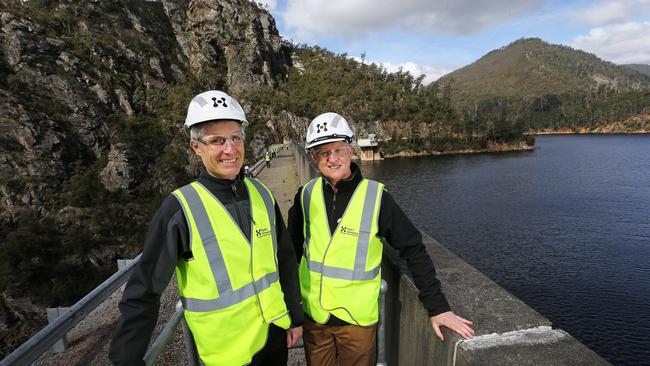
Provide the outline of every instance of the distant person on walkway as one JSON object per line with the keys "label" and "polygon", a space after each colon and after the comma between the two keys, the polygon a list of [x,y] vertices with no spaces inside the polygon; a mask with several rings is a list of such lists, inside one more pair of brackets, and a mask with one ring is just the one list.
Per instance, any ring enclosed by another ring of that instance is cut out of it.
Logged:
{"label": "distant person on walkway", "polygon": [[250,168],[247,164],[244,168],[244,176],[246,177],[250,177],[248,178],[252,177],[251,170],[250,172]]}
{"label": "distant person on walkway", "polygon": [[189,104],[185,126],[189,128],[190,146],[203,163],[200,175],[197,180],[172,192],[162,204],[151,223],[145,240],[143,253],[127,284],[119,307],[121,314],[112,342],[109,355],[110,360],[117,365],[144,365],[143,359],[158,317],[161,295],[175,271],[185,319],[192,333],[203,365],[287,365],[288,347],[295,344],[301,336],[303,316],[300,306],[299,283],[295,255],[278,206],[269,189],[258,181],[243,177],[245,113],[236,100],[221,91],[208,91],[195,96]]}
{"label": "distant person on walkway", "polygon": [[351,142],[353,133],[343,117],[334,113],[325,113],[315,118],[307,129],[306,148],[322,175],[299,188],[289,212],[288,226],[300,263],[300,283],[305,320],[303,337],[308,365],[328,366],[341,365],[375,365],[378,300],[380,287],[382,251],[382,238],[399,251],[411,271],[422,302],[431,317],[431,325],[436,335],[444,341],[440,326],[446,326],[466,339],[473,336],[472,322],[458,316],[451,311],[443,293],[432,262],[426,251],[420,234],[381,183],[364,179],[358,166],[352,162]]}
{"label": "distant person on walkway", "polygon": [[265,160],[267,169],[268,168],[270,168],[270,165],[271,157],[268,150],[267,150],[265,154]]}

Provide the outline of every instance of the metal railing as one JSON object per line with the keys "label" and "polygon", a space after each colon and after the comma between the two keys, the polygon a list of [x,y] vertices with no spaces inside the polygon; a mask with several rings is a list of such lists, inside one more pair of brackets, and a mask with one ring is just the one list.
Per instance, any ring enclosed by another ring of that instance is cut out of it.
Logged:
{"label": "metal railing", "polygon": [[[117,290],[126,283],[131,272],[137,263],[141,255],[139,255],[71,307],[59,317],[41,330],[35,335],[16,349],[0,362],[0,366],[17,366],[30,365],[55,344],[60,339]],[[172,337],[179,323],[182,324],[187,355],[190,365],[199,365],[192,337],[183,318],[183,311],[180,301],[176,305],[175,311],[164,327],[162,331],[148,350],[144,358],[146,364],[151,365],[155,364],[164,347]]]}
{"label": "metal railing", "polygon": [[157,338],[147,351],[144,357],[145,364],[148,366],[154,365],[166,345],[174,334],[180,322],[182,327],[186,354],[188,359],[188,364],[192,366],[196,366],[200,365],[195,343],[183,316],[183,310],[181,302],[179,300],[176,304],[175,311],[170,318]]}
{"label": "metal railing", "polygon": [[[126,282],[130,273],[139,260],[140,255],[88,294],[52,323],[45,327],[34,336],[15,350],[0,362],[0,366],[18,365],[20,366],[32,364],[36,360],[77,324]],[[194,366],[200,365],[199,359],[194,342],[183,316],[183,309],[180,301],[178,301],[174,312],[156,339],[147,351],[144,357],[145,364],[149,366],[154,365],[165,347],[173,336],[180,323],[183,330],[185,349],[189,365]],[[382,279],[379,301],[379,311],[377,359],[377,365],[386,365],[385,360],[385,296],[387,289],[387,282]],[[303,348],[302,340],[292,348]]]}
{"label": "metal railing", "polygon": [[140,255],[130,263],[114,274],[80,300],[50,324],[45,327],[35,335],[20,346],[0,362],[0,366],[11,365],[29,365],[45,352],[93,310],[125,283],[138,260]]}

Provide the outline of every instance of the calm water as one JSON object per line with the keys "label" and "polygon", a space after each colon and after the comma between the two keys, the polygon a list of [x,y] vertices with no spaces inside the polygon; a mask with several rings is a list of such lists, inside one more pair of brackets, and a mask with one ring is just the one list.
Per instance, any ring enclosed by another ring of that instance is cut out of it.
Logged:
{"label": "calm water", "polygon": [[537,138],[537,149],[533,152],[391,159],[361,166],[366,176],[385,182],[401,206],[418,226],[552,321],[555,326],[567,331],[611,362],[620,365],[650,365],[650,136],[614,136],[546,136]]}

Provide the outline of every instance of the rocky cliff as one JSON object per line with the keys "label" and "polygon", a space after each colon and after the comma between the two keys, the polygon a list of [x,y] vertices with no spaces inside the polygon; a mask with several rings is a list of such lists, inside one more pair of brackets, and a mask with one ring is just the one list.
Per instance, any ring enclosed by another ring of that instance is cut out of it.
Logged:
{"label": "rocky cliff", "polygon": [[267,121],[282,119],[265,110],[252,111],[247,91],[263,85],[272,86],[286,77],[289,59],[271,16],[249,0],[155,1],[18,1],[0,0],[0,179],[0,336],[3,345],[12,346],[44,322],[44,306],[70,305],[114,270],[114,258],[139,253],[147,222],[161,200],[170,190],[190,180],[197,170],[197,161],[190,155],[182,126],[187,102],[195,93],[210,89],[223,89],[238,97],[251,117],[255,143],[261,146],[286,134]]}

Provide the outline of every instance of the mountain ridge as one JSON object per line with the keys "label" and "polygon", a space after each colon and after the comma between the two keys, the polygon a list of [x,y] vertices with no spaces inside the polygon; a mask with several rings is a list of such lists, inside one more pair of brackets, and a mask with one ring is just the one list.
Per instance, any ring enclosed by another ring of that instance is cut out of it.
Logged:
{"label": "mountain ridge", "polygon": [[646,75],[650,76],[650,65],[646,64],[624,64],[620,66],[622,66],[636,71]]}
{"label": "mountain ridge", "polygon": [[560,94],[573,92],[579,90],[596,90],[600,88],[611,88],[619,90],[637,90],[650,86],[650,77],[633,70],[600,59],[592,54],[566,46],[550,44],[538,38],[522,38],[498,49],[492,50],[474,62],[441,77],[438,82],[443,84],[452,83],[457,92],[456,101],[465,102],[491,96],[508,96],[528,98],[538,97],[547,94]]}

